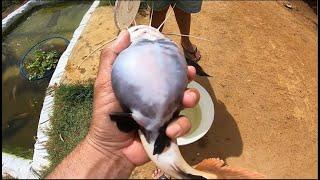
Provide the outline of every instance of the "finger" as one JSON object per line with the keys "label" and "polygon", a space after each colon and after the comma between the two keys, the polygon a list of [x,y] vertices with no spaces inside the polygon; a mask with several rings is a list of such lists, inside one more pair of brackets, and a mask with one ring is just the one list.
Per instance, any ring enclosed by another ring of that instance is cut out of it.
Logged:
{"label": "finger", "polygon": [[184,93],[184,94],[183,98],[182,103],[185,108],[191,108],[196,106],[199,101],[200,97],[200,94],[197,89],[193,88],[189,88],[191,89],[187,89]]}
{"label": "finger", "polygon": [[187,74],[189,82],[191,82],[193,79],[194,81],[194,79],[196,75],[196,70],[194,66],[188,66],[188,70]]}
{"label": "finger", "polygon": [[150,159],[147,154],[139,138],[135,138],[132,143],[132,144],[122,150],[123,154],[125,154],[129,161],[131,161],[134,165],[138,166],[143,164],[149,161],[150,161]]}
{"label": "finger", "polygon": [[99,74],[102,73],[108,73],[106,70],[108,66],[111,66],[119,53],[123,50],[127,48],[130,44],[130,35],[128,31],[126,30],[125,30],[121,32],[116,40],[109,46],[102,50],[101,54],[100,55]]}
{"label": "finger", "polygon": [[191,128],[191,123],[188,119],[188,118],[184,116],[180,116],[180,117],[176,119],[176,120],[169,124],[166,130],[166,134],[171,138],[176,138],[184,135],[188,133]]}

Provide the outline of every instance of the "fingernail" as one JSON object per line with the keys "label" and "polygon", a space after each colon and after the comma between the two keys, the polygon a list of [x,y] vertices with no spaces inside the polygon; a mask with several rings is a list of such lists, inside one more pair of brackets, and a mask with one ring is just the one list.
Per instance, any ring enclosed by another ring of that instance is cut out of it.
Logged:
{"label": "fingernail", "polygon": [[173,133],[173,136],[177,138],[180,134],[181,133],[181,129],[180,125],[176,124],[174,124],[169,128],[172,129]]}
{"label": "fingernail", "polygon": [[188,93],[188,97],[189,96],[194,100],[196,100],[197,96],[196,93],[195,93],[191,91]]}

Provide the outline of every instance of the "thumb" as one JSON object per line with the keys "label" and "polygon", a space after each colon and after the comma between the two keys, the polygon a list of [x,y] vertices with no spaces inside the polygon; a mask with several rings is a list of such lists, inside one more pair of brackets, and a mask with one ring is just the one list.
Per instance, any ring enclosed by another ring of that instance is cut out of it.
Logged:
{"label": "thumb", "polygon": [[128,31],[127,30],[123,30],[118,36],[116,40],[109,46],[102,50],[100,57],[100,66],[104,67],[107,65],[112,65],[115,59],[120,52],[127,48],[130,44],[130,35]]}

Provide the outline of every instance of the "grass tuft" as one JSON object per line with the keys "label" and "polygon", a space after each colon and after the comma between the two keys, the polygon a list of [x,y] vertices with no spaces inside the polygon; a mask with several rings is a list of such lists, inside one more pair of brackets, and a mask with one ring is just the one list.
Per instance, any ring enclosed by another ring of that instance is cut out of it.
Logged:
{"label": "grass tuft", "polygon": [[2,144],[2,151],[19,157],[31,160],[33,157],[33,148],[26,149],[26,148],[19,147],[6,145],[7,144]]}
{"label": "grass tuft", "polygon": [[46,168],[40,173],[43,178],[52,171],[79,143],[86,135],[88,131],[92,114],[93,88],[93,84],[88,84],[86,85],[62,85],[54,88],[54,101],[53,114],[50,120],[51,124],[51,128],[46,132],[49,138],[46,147],[48,151],[49,156],[50,166]]}
{"label": "grass tuft", "polygon": [[102,0],[104,1],[100,1],[99,6],[115,6],[115,0]]}

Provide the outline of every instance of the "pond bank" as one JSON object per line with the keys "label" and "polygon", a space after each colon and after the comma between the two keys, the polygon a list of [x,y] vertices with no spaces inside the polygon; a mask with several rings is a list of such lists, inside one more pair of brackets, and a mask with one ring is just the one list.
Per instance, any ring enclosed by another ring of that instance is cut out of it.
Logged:
{"label": "pond bank", "polygon": [[[34,151],[33,158],[30,165],[28,167],[30,173],[24,173],[23,175],[19,175],[19,177],[23,177],[25,178],[29,177],[36,178],[38,174],[42,169],[48,163],[46,159],[47,154],[45,149],[43,145],[45,144],[46,138],[44,134],[45,129],[44,126],[46,125],[43,120],[41,122],[41,115],[40,120],[38,125],[38,129],[36,141]],[[76,27],[78,27],[72,36],[73,31],[69,33],[71,33],[69,38],[71,38],[71,43],[75,43],[81,31],[85,26],[87,21],[92,13],[99,3],[99,1],[92,2],[88,5],[89,11],[85,10],[86,14],[84,16],[79,13],[79,8],[77,11],[77,16],[81,16],[79,22],[82,18],[82,20],[79,26],[78,23]],[[2,20],[2,24],[7,23],[9,18],[13,22],[22,16],[32,8],[34,4],[30,7],[24,7],[24,9],[19,9],[12,13],[13,14],[8,15],[7,20],[3,21]],[[55,72],[50,82],[56,80],[57,82],[57,74],[62,71],[65,67],[59,68],[63,65],[63,61],[67,60],[66,52],[70,51],[73,48],[69,45],[66,51],[61,57]],[[12,175],[6,172],[11,170],[5,168],[9,166],[3,166],[2,169],[3,175],[7,173],[7,174]],[[44,103],[43,108],[49,103],[47,97]],[[29,1],[24,5],[30,5],[35,1]],[[17,174],[19,169],[19,168],[23,168],[22,163],[21,166],[17,166]],[[75,18],[77,17],[73,16],[73,23],[76,23]],[[47,111],[45,116],[49,116],[48,115]],[[18,14],[18,18],[14,16]],[[59,23],[64,21],[56,21]],[[39,4],[43,4],[40,1]],[[54,23],[50,26],[55,25]],[[69,31],[65,31],[65,33]],[[38,116],[36,119],[38,120]],[[37,123],[34,124],[37,125]],[[31,169],[30,167],[31,164]]]}

